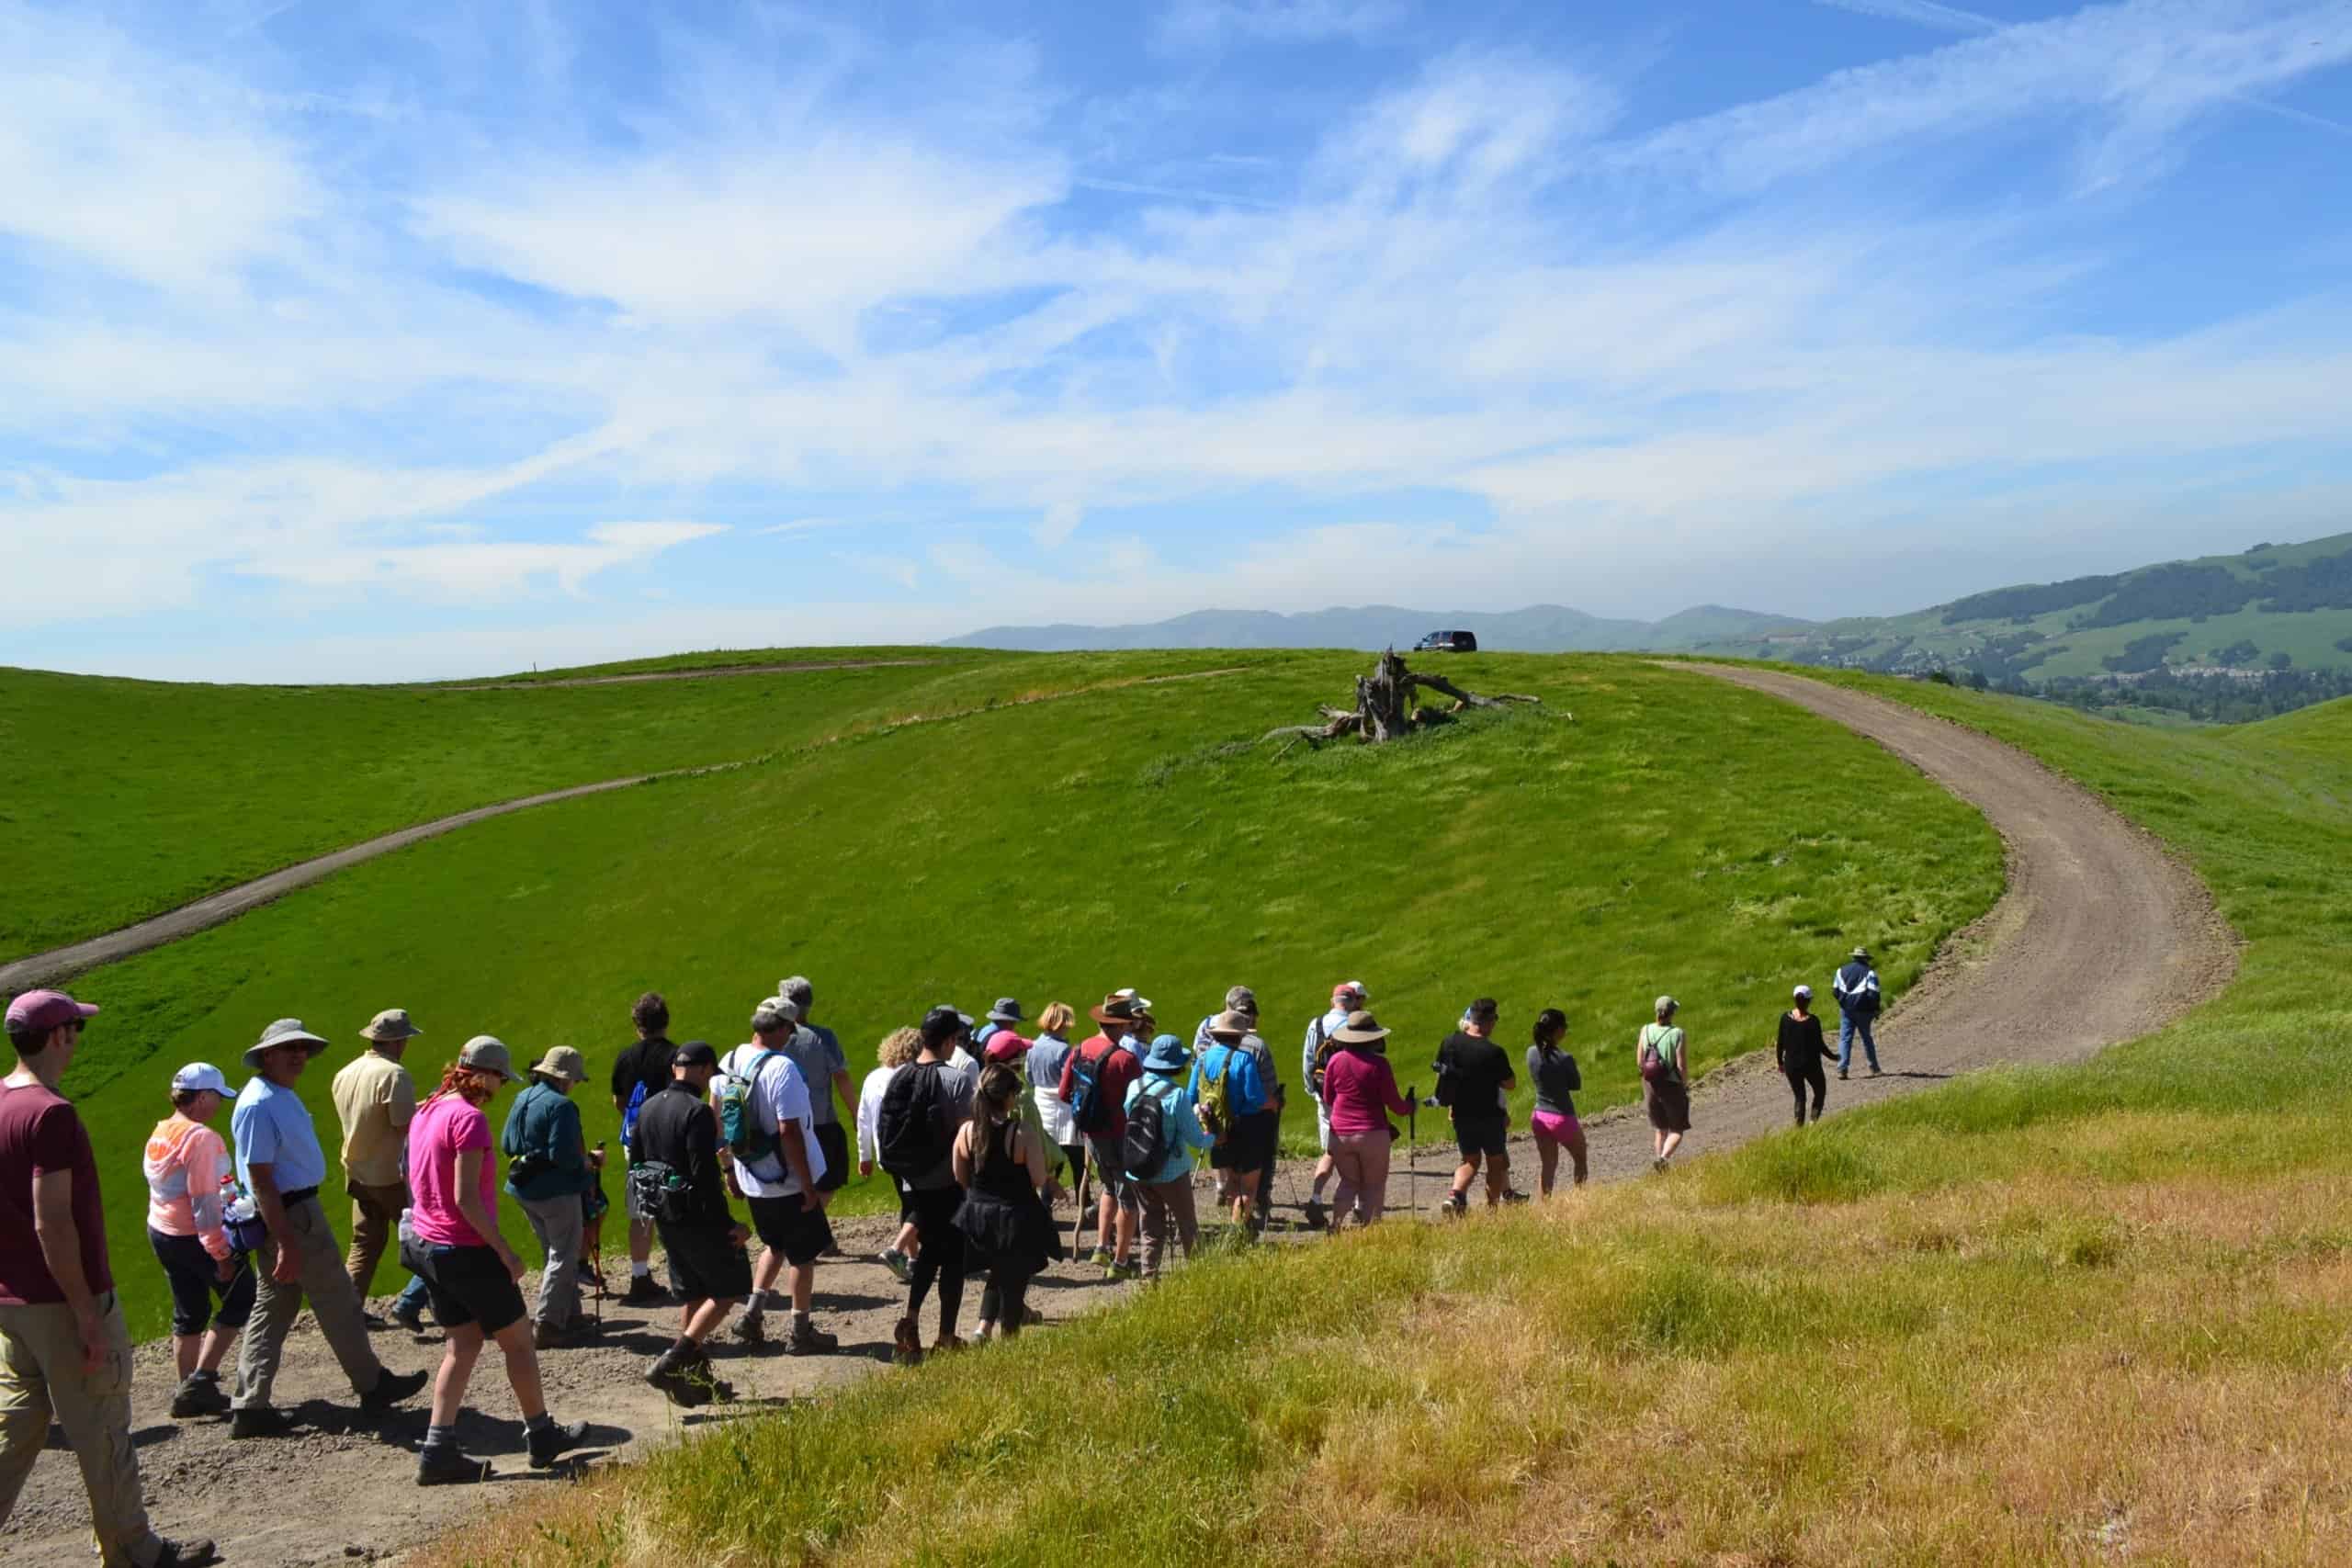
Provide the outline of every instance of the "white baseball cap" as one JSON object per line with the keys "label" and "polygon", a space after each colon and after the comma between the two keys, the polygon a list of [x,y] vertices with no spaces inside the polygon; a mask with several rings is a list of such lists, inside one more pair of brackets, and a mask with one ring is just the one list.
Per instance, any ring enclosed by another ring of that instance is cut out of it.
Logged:
{"label": "white baseball cap", "polygon": [[173,1075],[171,1089],[175,1094],[209,1090],[226,1097],[231,1093],[230,1086],[220,1069],[209,1063],[195,1062],[183,1066]]}

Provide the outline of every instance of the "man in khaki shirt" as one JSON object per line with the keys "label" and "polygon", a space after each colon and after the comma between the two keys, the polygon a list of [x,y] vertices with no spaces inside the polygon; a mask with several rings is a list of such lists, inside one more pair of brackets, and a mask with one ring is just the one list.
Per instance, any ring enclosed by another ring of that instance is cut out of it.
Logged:
{"label": "man in khaki shirt", "polygon": [[407,1040],[421,1034],[403,1009],[390,1009],[379,1013],[361,1032],[370,1047],[341,1069],[333,1080],[332,1096],[343,1133],[341,1155],[353,1207],[352,1237],[345,1268],[363,1310],[380,1258],[396,1229],[400,1212],[409,1204],[409,1192],[400,1171],[406,1130],[417,1109],[414,1083],[401,1061]]}

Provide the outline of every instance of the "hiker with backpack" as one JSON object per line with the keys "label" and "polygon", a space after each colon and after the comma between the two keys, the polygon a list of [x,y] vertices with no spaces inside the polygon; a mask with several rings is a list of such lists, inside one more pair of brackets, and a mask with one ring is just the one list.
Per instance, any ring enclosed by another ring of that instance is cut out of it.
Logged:
{"label": "hiker with backpack", "polygon": [[1309,1228],[1318,1228],[1328,1222],[1322,1193],[1336,1169],[1323,1075],[1334,1049],[1331,1035],[1347,1025],[1351,1013],[1368,1007],[1368,998],[1362,981],[1345,981],[1332,987],[1329,1009],[1306,1027],[1302,1055],[1302,1079],[1315,1103],[1317,1124],[1318,1157],[1312,1173],[1309,1197],[1303,1211]]}
{"label": "hiker with backpack", "polygon": [[1498,1003],[1491,997],[1479,997],[1465,1010],[1459,1030],[1442,1042],[1436,1058],[1436,1100],[1451,1111],[1460,1158],[1445,1204],[1450,1217],[1465,1214],[1469,1187],[1484,1169],[1487,1207],[1519,1198],[1509,1190],[1507,1097],[1517,1082],[1509,1055],[1490,1038],[1499,1015]]}
{"label": "hiker with backpack", "polygon": [[1848,962],[1833,976],[1832,995],[1841,1012],[1838,1055],[1838,1076],[1841,1080],[1848,1078],[1855,1037],[1859,1035],[1863,1045],[1870,1077],[1882,1076],[1875,1045],[1874,1022],[1883,1007],[1881,982],[1867,947],[1856,946]]}
{"label": "hiker with backpack", "polygon": [[793,976],[781,982],[775,998],[792,1010],[796,1029],[783,1048],[799,1070],[809,1098],[810,1129],[822,1156],[819,1188],[829,1194],[839,1190],[847,1180],[851,1157],[848,1138],[842,1125],[836,1101],[854,1114],[855,1104],[845,1055],[834,1032],[810,1022],[809,1008],[813,1000],[813,986],[806,976]]}
{"label": "hiker with backpack", "polygon": [[[1274,1055],[1258,1032],[1259,1010],[1254,991],[1247,986],[1234,986],[1226,995],[1226,1010],[1245,1018],[1248,1026],[1240,1043],[1256,1063],[1263,1100],[1261,1108],[1245,1120],[1241,1129],[1244,1155],[1252,1158],[1257,1174],[1254,1195],[1254,1224],[1261,1233],[1272,1213],[1280,1146],[1280,1128],[1286,1098]],[[1211,1019],[1203,1019],[1193,1044],[1195,1056],[1212,1043]]]}
{"label": "hiker with backpack", "polygon": [[1808,985],[1794,987],[1792,1008],[1779,1017],[1775,1046],[1776,1062],[1790,1085],[1793,1099],[1795,1125],[1802,1127],[1807,1122],[1807,1089],[1811,1094],[1811,1118],[1817,1123],[1823,1112],[1826,1088],[1824,1062],[1837,1059],[1826,1044],[1822,1020],[1811,1010],[1813,990]]}
{"label": "hiker with backpack", "polygon": [[469,1040],[410,1123],[407,1174],[413,1199],[406,1224],[418,1247],[402,1247],[403,1258],[416,1257],[436,1321],[446,1331],[444,1355],[432,1390],[430,1421],[417,1455],[418,1486],[474,1483],[490,1479],[491,1466],[459,1448],[455,1426],[485,1339],[497,1344],[525,1426],[528,1463],[541,1471],[585,1439],[584,1424],[558,1425],[548,1411],[532,1328],[519,1287],[526,1263],[504,1240],[497,1218],[496,1161],[485,1107],[514,1077],[509,1049],[494,1036],[480,1035]]}
{"label": "hiker with backpack", "polygon": [[1012,1026],[1023,1021],[1023,1012],[1017,998],[999,998],[986,1016],[987,1030],[980,1039],[980,1055],[983,1065],[1001,1064],[1018,1068],[1025,1060],[1034,1041],[1019,1034]]}
{"label": "hiker with backpack", "polygon": [[1126,1179],[1122,1144],[1125,1131],[1125,1101],[1127,1089],[1141,1076],[1141,1052],[1126,1042],[1148,1013],[1135,997],[1112,993],[1089,1012],[1100,1030],[1069,1055],[1063,1066],[1058,1095],[1072,1110],[1074,1122],[1092,1158],[1094,1175],[1102,1189],[1097,1215],[1097,1246],[1091,1259],[1115,1279],[1135,1278],[1139,1271],[1131,1260],[1142,1207],[1134,1183]]}
{"label": "hiker with backpack", "polygon": [[1538,1014],[1525,1060],[1536,1097],[1530,1124],[1540,1164],[1539,1192],[1546,1199],[1553,1194],[1560,1153],[1565,1149],[1572,1159],[1574,1185],[1582,1186],[1588,1179],[1588,1146],[1571,1096],[1581,1088],[1580,1071],[1574,1056],[1560,1048],[1568,1026],[1565,1012],[1549,1007]]}
{"label": "hiker with backpack", "polygon": [[[631,1015],[637,1039],[616,1054],[609,1086],[616,1111],[621,1114],[623,1153],[628,1165],[636,1162],[635,1129],[644,1100],[663,1091],[672,1080],[674,1046],[667,1036],[670,1016],[665,998],[658,992],[647,991],[632,1005]],[[653,1215],[640,1211],[636,1186],[624,1178],[624,1206],[628,1219],[631,1280],[620,1302],[628,1307],[661,1304],[667,1298],[651,1278],[650,1259],[654,1230]]]}
{"label": "hiker with backpack", "polygon": [[728,1168],[731,1188],[746,1200],[752,1231],[763,1244],[751,1278],[749,1302],[734,1325],[735,1338],[750,1346],[764,1342],[764,1300],[786,1267],[793,1323],[786,1348],[794,1355],[830,1353],[839,1347],[835,1335],[816,1328],[811,1316],[815,1264],[835,1241],[826,1211],[831,1193],[824,1185],[824,1155],[814,1127],[811,1087],[788,1048],[800,1032],[797,1006],[780,997],[761,1001],[750,1019],[755,1041],[732,1049],[720,1062],[710,1099],[719,1120],[720,1163]]}
{"label": "hiker with backpack", "polygon": [[941,1007],[926,1014],[921,1025],[921,1047],[914,1060],[894,1074],[877,1115],[877,1144],[882,1166],[903,1182],[921,1248],[909,1271],[909,1309],[895,1327],[893,1359],[899,1365],[919,1365],[923,1357],[920,1330],[921,1312],[935,1281],[940,1291],[939,1326],[934,1351],[962,1348],[955,1331],[961,1306],[966,1270],[966,1247],[955,1220],[965,1196],[955,1173],[956,1137],[971,1112],[978,1075],[953,1065],[952,1053],[966,1026],[953,1009]]}
{"label": "hiker with backpack", "polygon": [[1187,1262],[1193,1258],[1199,1230],[1192,1180],[1194,1152],[1210,1148],[1214,1143],[1200,1123],[1193,1093],[1183,1078],[1193,1058],[1175,1035],[1159,1035],[1143,1059],[1143,1074],[1126,1091],[1124,1107],[1128,1120],[1122,1147],[1125,1172],[1136,1186],[1141,1203],[1142,1253],[1141,1276],[1146,1281],[1158,1279],[1171,1230]]}
{"label": "hiker with backpack", "polygon": [[1041,1132],[1061,1159],[1066,1178],[1073,1190],[1083,1168],[1084,1153],[1070,1106],[1059,1097],[1062,1068],[1072,1049],[1066,1033],[1076,1019],[1075,1011],[1068,1003],[1054,1001],[1044,1009],[1037,1021],[1038,1032],[1026,1057],[1025,1071]]}
{"label": "hiker with backpack", "polygon": [[[899,1068],[912,1061],[921,1045],[920,1031],[902,1026],[885,1037],[877,1049],[877,1064],[862,1083],[855,1116],[860,1177],[872,1177],[879,1160],[878,1117],[888,1085]],[[914,1249],[919,1247],[907,1186],[897,1175],[884,1171],[899,1195],[900,1227],[893,1242],[875,1258],[903,1285],[908,1280]]]}
{"label": "hiker with backpack", "polygon": [[595,1175],[583,1134],[580,1108],[570,1099],[572,1089],[587,1079],[584,1059],[575,1048],[558,1045],[530,1069],[531,1083],[520,1093],[501,1131],[501,1150],[509,1159],[506,1191],[515,1199],[544,1254],[544,1267],[533,1314],[534,1348],[544,1350],[580,1345],[591,1337],[594,1327],[580,1311],[580,1281],[589,1195],[595,1190]]}
{"label": "hiker with backpack", "polygon": [[1352,1208],[1363,1226],[1376,1223],[1383,1216],[1395,1132],[1387,1115],[1412,1115],[1413,1097],[1398,1091],[1392,1066],[1380,1048],[1390,1033],[1371,1012],[1358,1008],[1324,1037],[1329,1048],[1324,1056],[1322,1117],[1331,1130],[1330,1148],[1339,1184],[1329,1223],[1329,1234],[1338,1235]]}
{"label": "hiker with backpack", "polygon": [[635,1205],[650,1215],[668,1260],[672,1292],[682,1303],[678,1337],[649,1367],[644,1380],[675,1404],[690,1408],[733,1393],[711,1370],[706,1344],[734,1307],[751,1295],[750,1228],[734,1221],[719,1155],[718,1120],[707,1099],[718,1065],[718,1054],[706,1042],[689,1041],[673,1050],[671,1082],[661,1091],[643,1100],[636,1124],[637,1155],[628,1178]]}
{"label": "hiker with backpack", "polygon": [[1210,1163],[1221,1175],[1220,1201],[1229,1203],[1235,1239],[1254,1239],[1263,1222],[1256,1212],[1259,1174],[1266,1156],[1259,1134],[1267,1100],[1257,1055],[1244,1044],[1252,1022],[1248,1015],[1229,1010],[1211,1021],[1207,1030],[1212,1043],[1196,1056],[1190,1083],[1203,1126],[1214,1140]]}
{"label": "hiker with backpack", "polygon": [[232,1164],[224,1140],[208,1125],[224,1105],[229,1086],[218,1067],[198,1061],[182,1067],[171,1079],[173,1115],[156,1125],[146,1145],[141,1168],[149,1188],[148,1234],[172,1294],[175,1361],[179,1382],[169,1411],[175,1419],[225,1414],[230,1406],[220,1384],[219,1368],[250,1316],[255,1288],[253,1271],[225,1232],[224,1214],[235,1193]]}
{"label": "hiker with backpack", "polygon": [[1019,1111],[1023,1087],[1020,1075],[1011,1065],[997,1061],[983,1068],[976,1089],[971,1117],[957,1133],[954,1146],[954,1179],[966,1190],[955,1219],[971,1267],[988,1269],[976,1338],[1015,1337],[1030,1320],[1026,1296],[1030,1280],[1050,1262],[1064,1256],[1057,1230],[1040,1193],[1052,1179],[1043,1139]]}
{"label": "hiker with backpack", "polygon": [[1663,1172],[1690,1127],[1687,1071],[1687,1039],[1684,1031],[1673,1022],[1679,1004],[1673,997],[1661,995],[1655,1002],[1655,1021],[1643,1027],[1636,1038],[1636,1062],[1642,1079],[1644,1106],[1654,1133],[1654,1170]]}

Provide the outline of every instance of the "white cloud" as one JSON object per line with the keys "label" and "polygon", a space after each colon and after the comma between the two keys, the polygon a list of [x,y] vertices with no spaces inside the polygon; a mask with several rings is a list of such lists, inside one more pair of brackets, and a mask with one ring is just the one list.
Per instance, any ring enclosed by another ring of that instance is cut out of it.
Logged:
{"label": "white cloud", "polygon": [[1239,42],[1303,43],[1335,39],[1367,40],[1393,28],[1402,17],[1403,7],[1394,0],[1179,0],[1162,9],[1153,26],[1154,39],[1162,50],[1182,53],[1212,51]]}

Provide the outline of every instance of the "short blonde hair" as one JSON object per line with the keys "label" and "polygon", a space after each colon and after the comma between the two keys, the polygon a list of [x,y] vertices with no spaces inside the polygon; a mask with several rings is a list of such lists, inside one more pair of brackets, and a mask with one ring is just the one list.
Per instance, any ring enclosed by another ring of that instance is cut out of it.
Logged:
{"label": "short blonde hair", "polygon": [[1075,1010],[1066,1002],[1055,1001],[1048,1004],[1038,1018],[1037,1026],[1042,1032],[1058,1035],[1075,1022],[1077,1015]]}
{"label": "short blonde hair", "polygon": [[879,1066],[895,1068],[911,1062],[920,1049],[922,1037],[918,1030],[909,1027],[900,1027],[883,1039],[878,1049]]}

